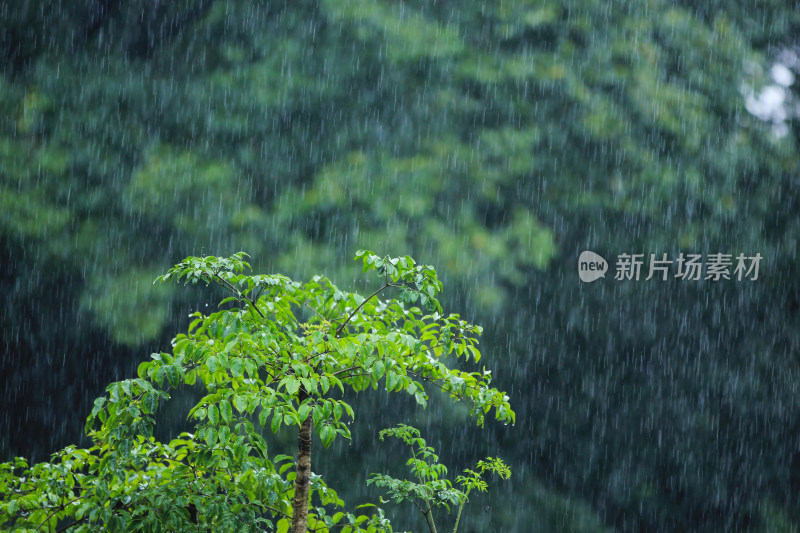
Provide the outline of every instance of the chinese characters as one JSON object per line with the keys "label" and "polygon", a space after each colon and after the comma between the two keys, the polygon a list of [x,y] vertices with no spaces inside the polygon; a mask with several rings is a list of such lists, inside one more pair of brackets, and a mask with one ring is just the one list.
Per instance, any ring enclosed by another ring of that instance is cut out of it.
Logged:
{"label": "chinese characters", "polygon": [[700,254],[688,254],[680,253],[677,258],[670,259],[666,253],[660,255],[654,254],[649,254],[649,259],[645,266],[645,254],[634,254],[622,253],[617,256],[615,280],[649,280],[653,278],[666,280],[671,276],[678,279],[692,281],[703,280],[718,281],[722,279],[729,280],[734,279],[738,281],[747,280],[754,281],[758,279],[760,262],[762,258],[759,252],[750,257],[741,252],[734,258],[732,254],[720,253],[708,254],[705,258]]}

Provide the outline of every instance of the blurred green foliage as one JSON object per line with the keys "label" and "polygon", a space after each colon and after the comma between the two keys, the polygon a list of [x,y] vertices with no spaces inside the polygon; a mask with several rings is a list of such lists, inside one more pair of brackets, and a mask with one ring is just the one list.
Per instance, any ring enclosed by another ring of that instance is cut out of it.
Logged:
{"label": "blurred green foliage", "polygon": [[[526,465],[542,485],[511,479],[510,509],[525,509],[537,486],[597,512],[606,526],[625,531],[741,530],[774,520],[800,522],[800,371],[796,364],[800,316],[797,122],[781,137],[745,111],[743,90],[768,85],[766,70],[778,49],[792,46],[800,18],[791,2],[728,2],[563,0],[486,2],[423,1],[291,2],[188,0],[184,2],[42,1],[6,5],[0,35],[0,228],[3,360],[3,446],[21,453],[45,426],[53,442],[29,449],[35,455],[79,437],[71,413],[52,405],[86,405],[110,376],[131,371],[143,350],[156,347],[206,299],[194,293],[173,294],[146,287],[145,276],[189,254],[248,251],[262,262],[257,268],[304,278],[323,270],[338,280],[356,279],[341,259],[360,247],[414,256],[439,266],[451,300],[488,324],[488,347],[505,366],[525,439],[495,434],[503,455]],[[762,253],[762,277],[755,283],[578,283],[574,261],[585,248],[610,258],[619,253]],[[432,410],[431,426],[449,427],[447,417]]]}

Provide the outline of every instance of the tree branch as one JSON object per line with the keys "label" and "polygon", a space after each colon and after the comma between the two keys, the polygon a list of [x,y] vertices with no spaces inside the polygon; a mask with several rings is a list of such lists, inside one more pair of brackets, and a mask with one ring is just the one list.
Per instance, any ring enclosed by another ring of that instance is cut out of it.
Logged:
{"label": "tree branch", "polygon": [[65,510],[66,506],[79,500],[85,496],[79,496],[65,503],[58,506],[49,514],[45,518],[36,528],[36,530],[40,530],[44,524],[48,522],[50,518],[52,518],[56,513],[60,511]]}
{"label": "tree branch", "polygon": [[355,314],[371,299],[376,296],[385,289],[391,285],[386,281],[385,284],[374,292],[368,297],[360,304],[356,308],[344,321],[336,331],[335,336],[338,337]]}
{"label": "tree branch", "polygon": [[218,272],[214,272],[214,277],[218,280],[217,284],[227,289],[236,295],[239,299],[243,299],[248,302],[253,309],[259,314],[262,319],[266,317],[265,316],[262,311],[258,308],[253,300],[249,298],[245,295],[235,286],[231,283],[220,276]]}

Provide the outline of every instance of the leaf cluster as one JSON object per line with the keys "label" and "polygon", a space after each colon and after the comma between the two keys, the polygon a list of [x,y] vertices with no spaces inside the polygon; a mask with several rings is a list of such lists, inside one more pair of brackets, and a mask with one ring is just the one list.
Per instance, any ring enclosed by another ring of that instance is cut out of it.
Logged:
{"label": "leaf cluster", "polygon": [[[447,366],[444,359],[454,353],[457,359],[479,361],[476,337],[482,330],[454,314],[443,316],[436,296],[442,287],[432,267],[418,265],[410,258],[380,258],[370,252],[359,251],[366,272],[374,270],[383,284],[368,297],[343,291],[322,275],[302,284],[279,275],[248,275],[244,252],[227,258],[189,257],[157,279],[218,285],[230,294],[222,303],[234,305],[209,314],[195,313],[187,331],[174,337],[171,352],[156,353],[138,366],[137,377],[109,384],[104,396],[96,399],[84,429],[95,445],[85,450],[72,447],[55,454],[50,462],[30,466],[23,458],[0,467],[0,524],[23,530],[53,529],[131,531],[244,531],[285,530],[291,516],[296,474],[292,457],[272,454],[263,433],[308,422],[326,447],[339,437],[350,438],[349,425],[357,416],[342,396],[345,391],[371,388],[411,395],[422,406],[427,405],[427,385],[437,386],[456,400],[466,400],[478,425],[493,407],[497,420],[514,421],[507,395],[491,387],[490,372],[467,372]],[[344,504],[333,489],[312,472],[308,522],[312,531],[392,531],[380,508],[359,516],[339,510]],[[152,437],[158,411],[175,390],[188,386],[198,387],[205,393],[187,413],[195,428],[164,444]],[[419,457],[411,466],[429,484],[409,490],[420,496],[463,505],[461,494],[439,477],[447,472],[420,438]],[[386,290],[399,290],[401,298],[380,298]],[[429,313],[408,304],[417,299],[428,307]]]}

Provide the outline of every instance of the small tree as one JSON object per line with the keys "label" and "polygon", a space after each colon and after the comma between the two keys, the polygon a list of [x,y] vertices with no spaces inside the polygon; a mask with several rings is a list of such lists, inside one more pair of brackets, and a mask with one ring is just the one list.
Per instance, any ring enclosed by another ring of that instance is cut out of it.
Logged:
{"label": "small tree", "polygon": [[[378,507],[368,516],[340,512],[330,515],[327,509],[344,505],[335,492],[311,472],[311,437],[314,430],[326,447],[339,436],[350,437],[346,419],[354,419],[353,409],[336,395],[381,386],[388,392],[405,392],[425,407],[430,384],[471,405],[470,413],[481,426],[491,408],[500,421],[515,420],[506,395],[491,387],[490,372],[468,372],[449,368],[444,360],[449,354],[476,361],[481,357],[475,345],[482,328],[463,321],[458,315],[443,316],[437,296],[442,287],[432,266],[417,265],[410,257],[382,258],[368,251],[357,252],[365,271],[376,271],[381,285],[368,297],[342,291],[320,275],[304,285],[279,275],[248,275],[244,252],[228,257],[187,258],[158,279],[219,285],[231,294],[222,303],[231,307],[206,316],[196,312],[187,333],[175,337],[171,353],[157,353],[137,368],[139,377],[110,384],[106,396],[97,399],[85,427],[96,446],[85,451],[71,446],[54,455],[52,462],[30,466],[22,459],[0,466],[0,523],[39,531],[62,525],[76,531],[109,530],[142,531],[242,531],[273,529],[296,532],[325,531],[336,525],[344,532],[392,530]],[[156,410],[174,388],[200,383],[207,394],[188,412],[196,428],[163,445],[152,438]],[[298,457],[271,456],[257,424],[277,432],[282,425],[298,427]],[[389,289],[398,291],[396,298],[379,298]]]}
{"label": "small tree", "polygon": [[489,457],[477,463],[475,470],[467,469],[456,478],[456,483],[460,488],[455,488],[451,482],[444,477],[447,473],[447,467],[440,463],[434,449],[428,445],[416,428],[401,424],[396,427],[382,430],[379,435],[381,440],[388,436],[395,437],[403,441],[411,450],[411,457],[406,463],[417,481],[399,479],[380,473],[374,474],[367,483],[385,488],[391,498],[396,502],[408,501],[414,504],[423,515],[431,533],[438,533],[432,511],[434,507],[444,507],[449,511],[451,506],[457,506],[458,510],[452,532],[457,533],[463,508],[472,490],[486,491],[488,486],[483,477],[488,472],[494,473],[503,479],[509,479],[511,472],[501,459]]}

